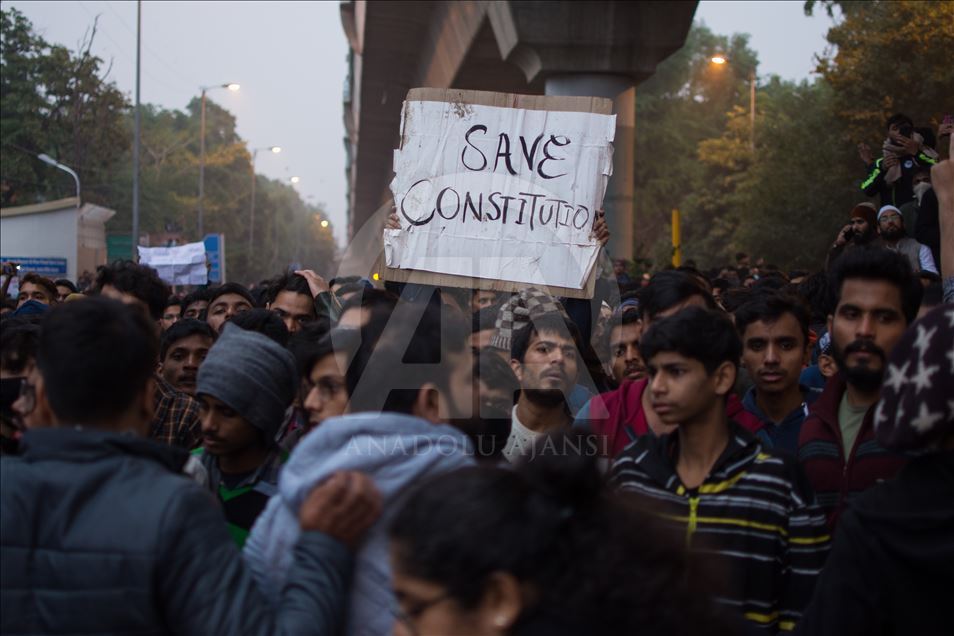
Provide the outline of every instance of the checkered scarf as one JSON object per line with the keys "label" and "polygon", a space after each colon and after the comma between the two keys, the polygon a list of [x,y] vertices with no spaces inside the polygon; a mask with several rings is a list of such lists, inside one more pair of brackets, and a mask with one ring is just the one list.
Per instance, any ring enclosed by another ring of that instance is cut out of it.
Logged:
{"label": "checkered scarf", "polygon": [[942,438],[954,432],[954,307],[951,303],[938,307],[910,326],[892,352],[874,416],[875,429],[879,442],[887,448],[898,450],[928,450]]}
{"label": "checkered scarf", "polygon": [[512,296],[500,309],[495,324],[495,333],[491,341],[491,346],[509,352],[513,336],[516,330],[526,325],[533,318],[549,313],[558,312],[565,318],[569,318],[561,303],[550,295],[535,287],[529,287]]}

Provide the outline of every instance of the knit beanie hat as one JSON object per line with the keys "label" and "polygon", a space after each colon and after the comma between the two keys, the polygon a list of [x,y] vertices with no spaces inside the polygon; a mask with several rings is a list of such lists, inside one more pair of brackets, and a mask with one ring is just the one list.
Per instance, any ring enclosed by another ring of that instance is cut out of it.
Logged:
{"label": "knit beanie hat", "polygon": [[491,346],[509,352],[513,335],[517,330],[538,316],[554,312],[558,312],[568,319],[568,315],[560,302],[545,292],[535,287],[529,287],[512,296],[500,309],[495,325],[495,333],[491,341]]}
{"label": "knit beanie hat", "polygon": [[874,424],[878,440],[884,447],[895,450],[928,450],[943,437],[954,432],[954,315],[954,304],[940,305],[911,325],[892,351],[874,417]]}
{"label": "knit beanie hat", "polygon": [[894,206],[889,204],[881,207],[877,214],[878,221],[880,221],[881,217],[887,212],[891,211],[895,212],[899,216],[901,216],[901,212],[898,208]]}
{"label": "knit beanie hat", "polygon": [[267,440],[273,441],[284,419],[285,412],[293,401],[298,381],[295,360],[291,353],[269,338],[259,333],[245,330],[227,322],[220,336],[199,368],[196,393],[209,395],[223,402],[238,413],[253,426],[263,432]]}
{"label": "knit beanie hat", "polygon": [[850,218],[863,218],[872,228],[877,222],[877,214],[875,206],[872,203],[864,202],[855,206],[851,211]]}

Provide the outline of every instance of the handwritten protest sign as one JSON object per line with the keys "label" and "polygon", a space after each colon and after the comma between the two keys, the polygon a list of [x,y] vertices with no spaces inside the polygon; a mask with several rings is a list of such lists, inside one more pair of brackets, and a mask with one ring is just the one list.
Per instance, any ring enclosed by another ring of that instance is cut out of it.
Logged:
{"label": "handwritten protest sign", "polygon": [[530,283],[572,296],[590,296],[599,243],[590,235],[596,212],[601,206],[612,167],[612,143],[616,125],[610,101],[602,98],[526,96],[446,89],[411,89],[403,106],[400,147],[394,153],[395,179],[390,183],[402,229],[384,231],[385,259],[389,279],[516,291]]}
{"label": "handwritten protest sign", "polygon": [[140,263],[154,268],[162,280],[174,285],[204,285],[208,283],[208,268],[206,262],[206,254],[204,242],[197,242],[171,247],[138,247]]}

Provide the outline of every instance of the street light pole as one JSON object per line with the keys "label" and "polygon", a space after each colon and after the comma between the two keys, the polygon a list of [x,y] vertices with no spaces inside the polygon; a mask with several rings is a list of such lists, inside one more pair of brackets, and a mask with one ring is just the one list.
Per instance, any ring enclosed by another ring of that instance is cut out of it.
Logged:
{"label": "street light pole", "polygon": [[140,221],[140,156],[141,132],[140,83],[141,51],[141,0],[137,0],[137,25],[135,102],[134,125],[133,156],[132,228],[133,249],[132,261],[139,262],[138,244]]}
{"label": "street light pole", "polygon": [[47,164],[57,168],[67,173],[73,177],[76,189],[77,209],[81,207],[81,188],[79,176],[74,170],[58,162],[47,154],[44,153],[37,155],[37,158]]}
{"label": "street light pole", "polygon": [[204,213],[203,207],[204,187],[205,155],[205,129],[206,107],[206,89],[204,86],[201,90],[200,125],[200,149],[199,172],[198,197],[198,212],[197,216],[198,234],[198,239],[203,241],[204,233],[203,219]]}
{"label": "street light pole", "polygon": [[225,88],[231,91],[239,91],[240,85],[236,83],[228,83],[215,86],[200,86],[201,94],[200,117],[200,146],[199,175],[197,211],[197,221],[199,240],[202,240],[204,236],[204,209],[203,205],[204,191],[205,155],[206,107],[206,94],[208,90],[219,88]]}
{"label": "street light pole", "polygon": [[254,239],[254,226],[255,212],[256,190],[256,181],[255,165],[257,154],[260,150],[268,150],[274,154],[280,153],[282,149],[278,146],[269,146],[271,147],[257,148],[253,149],[251,159],[251,194],[249,224],[248,255],[248,265],[251,270]]}
{"label": "street light pole", "polygon": [[756,79],[755,70],[753,69],[750,74],[750,148],[754,155],[755,149],[755,134],[756,100]]}

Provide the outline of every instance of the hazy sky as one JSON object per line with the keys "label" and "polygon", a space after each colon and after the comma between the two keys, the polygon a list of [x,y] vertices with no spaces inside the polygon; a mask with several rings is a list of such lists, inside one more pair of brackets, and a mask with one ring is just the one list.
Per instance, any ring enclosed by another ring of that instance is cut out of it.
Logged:
{"label": "hazy sky", "polygon": [[[143,2],[141,100],[172,109],[183,109],[202,86],[238,81],[241,91],[211,91],[208,96],[236,115],[238,131],[251,147],[282,146],[282,154],[258,153],[256,171],[277,180],[299,175],[298,189],[308,201],[324,204],[335,227],[335,237],[343,244],[345,228],[345,188],[342,107],[342,91],[347,71],[347,45],[339,17],[338,2],[234,2]],[[823,12],[809,19],[802,14],[803,2],[728,2],[702,1],[695,15],[716,33],[748,32],[761,60],[759,75],[774,73],[788,79],[807,78],[814,65],[813,55],[824,50],[824,35],[831,21]],[[93,52],[113,65],[109,77],[131,97],[134,89],[136,3],[129,1],[84,0],[59,2],[10,0],[3,5],[21,10],[47,40],[75,50],[96,16],[100,16]]]}

